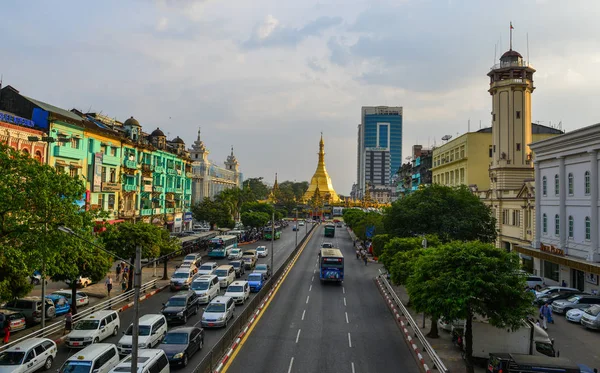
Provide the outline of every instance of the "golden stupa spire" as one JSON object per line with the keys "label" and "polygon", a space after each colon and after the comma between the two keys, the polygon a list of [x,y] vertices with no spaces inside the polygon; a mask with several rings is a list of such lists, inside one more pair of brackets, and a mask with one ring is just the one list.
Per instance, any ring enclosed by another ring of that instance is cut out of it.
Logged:
{"label": "golden stupa spire", "polygon": [[327,196],[330,202],[333,203],[339,202],[339,198],[332,185],[332,183],[325,166],[325,161],[324,142],[322,132],[319,144],[318,163],[317,168],[311,180],[309,187],[305,193],[304,198],[305,201],[309,201],[317,192],[323,200]]}

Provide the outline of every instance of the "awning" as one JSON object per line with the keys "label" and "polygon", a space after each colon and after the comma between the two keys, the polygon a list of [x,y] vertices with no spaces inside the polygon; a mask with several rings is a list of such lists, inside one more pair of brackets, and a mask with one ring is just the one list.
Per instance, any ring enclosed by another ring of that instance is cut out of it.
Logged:
{"label": "awning", "polygon": [[65,166],[69,165],[64,161],[62,160],[58,160],[58,158],[55,162],[56,165]]}
{"label": "awning", "polygon": [[76,163],[70,163],[70,168],[75,168],[79,169],[83,167],[82,166]]}
{"label": "awning", "polygon": [[585,272],[595,274],[600,276],[600,263],[592,262],[588,262],[582,259],[566,256],[560,256],[529,247],[514,246],[514,250],[522,254],[565,266]]}

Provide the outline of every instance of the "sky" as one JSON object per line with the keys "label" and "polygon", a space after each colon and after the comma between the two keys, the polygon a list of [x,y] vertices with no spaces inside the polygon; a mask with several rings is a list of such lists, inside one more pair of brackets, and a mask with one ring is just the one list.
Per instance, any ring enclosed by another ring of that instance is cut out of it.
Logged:
{"label": "sky", "polygon": [[487,72],[509,45],[509,23],[513,22],[513,46],[535,67],[532,121],[570,131],[599,122],[595,109],[600,93],[600,24],[597,20],[600,4],[597,0],[573,0],[566,6],[562,0],[508,0],[495,2],[476,0],[328,0],[154,0],[52,1],[33,0],[2,3],[0,71],[4,85],[12,85],[23,94],[63,108],[98,112],[123,121],[133,115],[148,132],[159,126],[171,139],[179,135],[190,147],[201,127],[203,140],[210,153],[209,158],[223,164],[232,146],[245,178],[262,177],[271,184],[277,171],[280,180],[309,181],[316,167],[320,132],[324,133],[327,169],[338,193],[348,195],[356,177],[357,125],[360,121],[361,106],[403,106],[403,158],[410,155],[412,145],[441,145],[441,137],[466,132],[490,125],[491,102]]}

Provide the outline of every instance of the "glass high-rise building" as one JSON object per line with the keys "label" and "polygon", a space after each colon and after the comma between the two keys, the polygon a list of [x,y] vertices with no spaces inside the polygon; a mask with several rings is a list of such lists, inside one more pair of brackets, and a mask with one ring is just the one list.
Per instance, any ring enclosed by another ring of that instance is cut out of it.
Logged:
{"label": "glass high-rise building", "polygon": [[383,106],[370,107],[364,106],[361,111],[361,123],[358,127],[357,172],[357,194],[359,198],[363,198],[367,184],[373,188],[390,187],[393,176],[402,164],[402,140],[403,108]]}

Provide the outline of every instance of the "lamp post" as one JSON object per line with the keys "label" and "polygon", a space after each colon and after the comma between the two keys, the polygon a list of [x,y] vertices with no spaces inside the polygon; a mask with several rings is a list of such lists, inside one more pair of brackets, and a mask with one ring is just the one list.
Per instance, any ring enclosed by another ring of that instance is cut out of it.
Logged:
{"label": "lamp post", "polygon": [[298,223],[299,225],[298,218],[298,210],[296,207],[295,227],[296,225],[295,237],[295,247],[299,246],[298,245],[298,232],[299,228]]}
{"label": "lamp post", "polygon": [[[423,235],[422,245],[423,249],[426,249],[428,244],[425,235]],[[422,326],[422,328],[425,328],[425,313],[423,313]]]}
{"label": "lamp post", "polygon": [[274,219],[275,215],[273,211],[272,215],[272,219],[271,236],[272,236],[271,241],[271,271],[273,271],[273,264],[274,258],[273,260],[274,254],[274,246],[275,228],[275,224]]}

